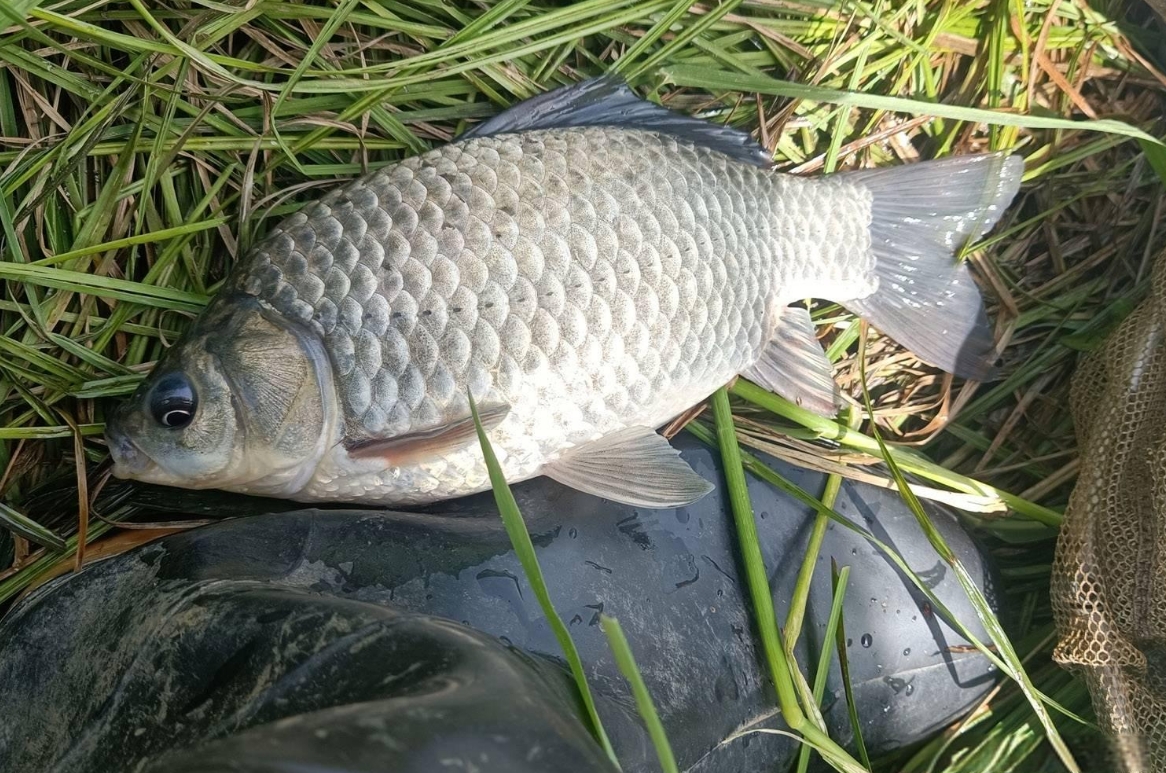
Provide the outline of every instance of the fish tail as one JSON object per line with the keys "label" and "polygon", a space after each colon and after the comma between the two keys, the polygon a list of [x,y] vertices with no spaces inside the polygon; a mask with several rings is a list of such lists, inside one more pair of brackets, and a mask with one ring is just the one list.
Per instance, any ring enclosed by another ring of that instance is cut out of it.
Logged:
{"label": "fish tail", "polygon": [[953,257],[965,244],[992,229],[1017,192],[1024,166],[1021,156],[993,153],[926,161],[895,168],[845,173],[850,180],[866,187],[872,195],[870,235],[879,287],[872,295],[843,304],[923,360],[967,379],[986,380],[992,376],[996,354],[993,334],[979,290],[966,264]]}

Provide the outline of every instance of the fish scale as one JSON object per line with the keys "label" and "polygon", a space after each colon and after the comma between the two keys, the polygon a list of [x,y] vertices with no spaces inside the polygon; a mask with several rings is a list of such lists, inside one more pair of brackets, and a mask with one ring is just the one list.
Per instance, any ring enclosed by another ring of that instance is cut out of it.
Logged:
{"label": "fish scale", "polygon": [[236,266],[225,288],[106,425],[116,475],[175,485],[218,488],[307,500],[419,505],[488,488],[487,469],[468,414],[472,394],[508,481],[546,474],[572,487],[629,504],[657,507],[687,504],[708,493],[710,484],[685,465],[655,429],[739,374],[824,416],[839,407],[832,371],[801,298],[826,298],[843,304],[932,364],[979,381],[991,376],[995,342],[977,287],[952,250],[990,228],[1017,190],[1023,166],[1020,158],[991,154],[808,179],[780,174],[747,134],[667,111],[637,98],[625,84],[599,79],[547,92],[474,127],[458,141],[394,164],[330,193],[282,222]]}
{"label": "fish scale", "polygon": [[[773,330],[779,306],[796,299],[780,292],[822,280],[820,266],[844,266],[852,276],[870,272],[861,194],[851,187],[854,207],[838,207],[839,186],[809,186],[657,133],[594,127],[467,140],[403,161],[324,197],[282,223],[256,250],[240,285],[287,316],[319,329],[331,354],[348,439],[402,435],[464,418],[467,388],[479,403],[508,403],[511,415],[491,435],[509,475],[520,480],[562,450],[632,423],[662,424],[754,362]],[[341,460],[315,478],[303,495],[322,498],[395,488],[394,502],[482,487],[487,475],[477,447],[411,469],[371,470],[366,475],[340,475]]]}

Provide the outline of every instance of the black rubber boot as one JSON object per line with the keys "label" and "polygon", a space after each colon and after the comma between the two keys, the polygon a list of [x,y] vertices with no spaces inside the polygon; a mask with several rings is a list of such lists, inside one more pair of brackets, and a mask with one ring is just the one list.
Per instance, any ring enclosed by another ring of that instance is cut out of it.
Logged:
{"label": "black rubber boot", "polygon": [[[169,537],[40,588],[0,624],[0,757],[9,773],[148,771],[342,772],[443,770],[518,773],[615,770],[588,732],[559,648],[505,536],[490,493],[414,513],[310,510],[237,519]],[[753,627],[716,454],[692,440],[677,440],[686,460],[719,488],[693,507],[653,512],[620,506],[538,479],[514,486],[557,608],[573,635],[624,771],[655,771],[659,767],[598,623],[600,612],[621,620],[682,769],[702,773],[785,770],[797,751],[796,741],[763,730],[784,729]],[[831,602],[830,560],[852,567],[844,608],[849,666],[865,743],[873,755],[919,740],[968,711],[995,682],[990,664],[935,614],[923,596],[869,542],[832,524],[819,557],[797,659],[807,673],[817,662]],[[977,620],[970,604],[895,492],[845,482],[835,509],[898,550],[944,603],[965,623]],[[814,517],[810,511],[764,483],[749,481],[780,624],[784,619]],[[933,521],[970,571],[990,591],[990,569],[953,516],[932,508]],[[835,656],[824,703],[832,735],[845,743],[852,737]],[[818,494],[824,476],[770,460],[774,469]]]}

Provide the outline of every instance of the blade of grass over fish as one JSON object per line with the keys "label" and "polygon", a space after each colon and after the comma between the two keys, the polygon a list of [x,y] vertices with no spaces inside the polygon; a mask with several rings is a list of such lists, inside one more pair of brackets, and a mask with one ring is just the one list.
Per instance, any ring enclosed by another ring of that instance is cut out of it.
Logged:
{"label": "blade of grass over fish", "polygon": [[826,87],[793,83],[769,77],[751,76],[726,71],[722,72],[688,65],[672,65],[661,68],[661,73],[668,83],[717,91],[744,91],[797,99],[919,115],[927,115],[990,125],[1015,126],[1031,129],[1057,129],[1113,133],[1159,146],[1164,145],[1161,141],[1142,130],[1120,121],[1109,119],[1078,120],[1012,113],[938,103],[930,103],[914,99],[867,94]]}
{"label": "blade of grass over fish", "polygon": [[781,645],[768,577],[760,547],[732,417],[727,391],[723,386],[713,394],[712,404],[716,425],[716,440],[721,453],[723,470],[745,571],[746,582],[755,615],[755,621],[765,656],[776,690],[782,716],[788,726],[817,748],[831,765],[842,771],[862,771],[862,767],[821,729],[811,724],[799,703],[791,671],[794,666],[789,662]]}
{"label": "blade of grass over fish", "polygon": [[473,396],[468,396],[479,442],[487,465],[495,499],[508,535],[530,585],[565,656],[587,712],[593,733],[613,764],[618,768],[619,763],[598,714],[580,657],[567,628],[555,609],[525,523],[484,430]]}
{"label": "blade of grass over fish", "polygon": [[640,715],[644,722],[656,751],[663,773],[679,773],[676,761],[663,726],[636,663],[629,644],[617,619],[601,614],[600,625],[607,637],[617,665],[629,684]]}
{"label": "blade of grass over fish", "polygon": [[[1079,773],[1079,766],[1066,745],[1004,630],[978,585],[932,523],[886,446],[873,420],[870,424],[874,438],[883,453],[883,457],[904,501],[908,505],[931,545],[953,572],[957,580],[972,603],[978,618],[987,632],[1000,657],[1007,665],[1007,672],[1021,688],[1044,730],[1046,737],[1064,766],[1072,773]],[[864,403],[869,417],[873,416],[874,410],[866,382],[865,362],[860,356],[859,365]],[[860,353],[865,345],[866,337],[860,337]]]}
{"label": "blade of grass over fish", "polygon": [[66,541],[51,530],[28,518],[16,510],[1,502],[0,503],[0,526],[24,538],[30,542],[57,552],[66,552]]}
{"label": "blade of grass over fish", "polygon": [[[824,695],[833,648],[829,645],[835,637],[840,625],[847,581],[849,577],[850,567],[843,567],[839,573],[836,566],[832,566],[836,573],[834,579],[832,604],[826,628],[821,640],[823,644],[815,672],[813,690],[813,698],[819,706]],[[797,769],[798,773],[806,773],[810,760],[809,748],[803,746],[799,753]],[[870,759],[863,759],[863,766],[870,768]]]}

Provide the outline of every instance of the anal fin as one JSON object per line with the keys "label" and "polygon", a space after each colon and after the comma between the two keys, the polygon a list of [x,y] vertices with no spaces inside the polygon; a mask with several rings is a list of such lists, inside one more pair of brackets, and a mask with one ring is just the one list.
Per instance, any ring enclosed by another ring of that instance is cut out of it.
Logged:
{"label": "anal fin", "polygon": [[774,337],[766,346],[757,362],[742,373],[746,378],[814,413],[825,416],[835,416],[840,405],[838,388],[833,378],[833,369],[815,335],[813,321],[805,308],[791,306],[783,310]]}
{"label": "anal fin", "polygon": [[542,474],[572,488],[624,504],[653,508],[679,507],[695,502],[713,490],[714,486],[693,471],[666,439],[648,427],[633,426],[612,433],[592,442],[572,449],[558,459],[543,467]]}
{"label": "anal fin", "polygon": [[[476,430],[472,415],[456,421],[421,431],[388,438],[364,439],[346,444],[346,449],[350,458],[356,460],[377,458],[392,466],[404,466],[417,460],[445,454],[477,442]],[[499,425],[509,413],[510,405],[500,405],[484,408],[479,412],[483,428],[487,431]]]}

